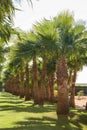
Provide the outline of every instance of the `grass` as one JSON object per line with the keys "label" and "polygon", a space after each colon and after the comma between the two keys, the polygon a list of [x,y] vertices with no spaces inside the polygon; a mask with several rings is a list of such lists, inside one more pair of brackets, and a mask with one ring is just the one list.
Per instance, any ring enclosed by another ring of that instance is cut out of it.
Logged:
{"label": "grass", "polygon": [[87,130],[87,111],[83,110],[76,110],[74,109],[70,110],[70,113],[68,118],[66,120],[65,118],[61,119],[57,119],[56,112],[56,105],[46,104],[42,107],[37,105],[33,106],[33,101],[24,101],[24,99],[19,99],[19,97],[17,97],[5,92],[1,92],[3,93],[0,93],[0,130]]}

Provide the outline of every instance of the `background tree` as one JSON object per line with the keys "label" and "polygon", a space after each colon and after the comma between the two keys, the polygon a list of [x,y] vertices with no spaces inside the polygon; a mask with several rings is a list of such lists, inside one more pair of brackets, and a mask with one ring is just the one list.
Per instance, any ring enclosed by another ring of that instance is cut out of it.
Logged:
{"label": "background tree", "polygon": [[84,64],[83,56],[84,58],[86,53],[85,49],[86,51],[87,36],[86,28],[84,24],[85,23],[76,23],[74,26],[72,32],[73,30],[73,32],[72,36],[74,40],[73,41],[73,48],[72,53],[70,57],[69,64],[71,67],[73,73],[72,80],[72,85],[71,89],[72,91],[71,90],[70,105],[71,107],[75,107],[75,90],[77,74],[78,71],[83,68]]}

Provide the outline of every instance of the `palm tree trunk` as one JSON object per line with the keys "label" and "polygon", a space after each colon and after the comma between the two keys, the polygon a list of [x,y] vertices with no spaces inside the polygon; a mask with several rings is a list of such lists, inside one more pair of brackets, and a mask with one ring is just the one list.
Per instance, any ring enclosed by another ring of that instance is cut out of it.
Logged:
{"label": "palm tree trunk", "polygon": [[24,74],[25,73],[21,72],[20,77],[20,98],[24,98]]}
{"label": "palm tree trunk", "polygon": [[50,92],[50,101],[53,102],[54,100],[54,74],[53,72],[50,76],[49,82]]}
{"label": "palm tree trunk", "polygon": [[5,84],[5,91],[8,92],[9,92],[9,82],[8,80]]}
{"label": "palm tree trunk", "polygon": [[47,84],[46,89],[46,101],[50,101],[50,98],[51,96],[49,84]]}
{"label": "palm tree trunk", "polygon": [[75,107],[75,89],[76,77],[77,73],[76,68],[74,71],[72,83],[71,90],[70,100],[69,103],[70,107],[76,108]]}
{"label": "palm tree trunk", "polygon": [[11,77],[10,84],[11,88],[12,86],[11,92],[14,96],[15,94],[15,77],[13,77],[12,79]]}
{"label": "palm tree trunk", "polygon": [[42,80],[41,85],[41,102],[43,106],[46,96],[46,60],[47,59],[43,58],[43,62],[42,71],[42,78],[41,82]]}
{"label": "palm tree trunk", "polygon": [[13,81],[14,79],[13,86],[14,90],[13,94],[15,95],[19,95],[19,74],[17,74],[16,77],[14,77]]}
{"label": "palm tree trunk", "polygon": [[19,79],[20,81],[19,72],[16,77],[16,95],[20,96],[19,95],[20,91],[19,93],[19,89],[20,85],[19,87],[20,82]]}
{"label": "palm tree trunk", "polygon": [[67,61],[65,57],[64,56],[60,58],[57,62],[57,67],[56,65],[57,69],[56,67],[57,75],[57,80],[58,90],[58,94],[57,109],[57,113],[58,117],[65,115],[67,115],[69,113],[69,109],[68,96],[67,82],[68,82],[67,67]]}
{"label": "palm tree trunk", "polygon": [[36,56],[34,56],[33,59],[33,75],[34,87],[33,86],[34,94],[34,104],[39,104],[40,100],[40,94],[38,84],[38,73],[36,61]]}
{"label": "palm tree trunk", "polygon": [[25,100],[30,100],[30,89],[29,76],[29,67],[27,62],[26,67],[26,82],[25,95]]}
{"label": "palm tree trunk", "polygon": [[72,68],[69,72],[68,81],[68,91],[70,89],[72,82]]}

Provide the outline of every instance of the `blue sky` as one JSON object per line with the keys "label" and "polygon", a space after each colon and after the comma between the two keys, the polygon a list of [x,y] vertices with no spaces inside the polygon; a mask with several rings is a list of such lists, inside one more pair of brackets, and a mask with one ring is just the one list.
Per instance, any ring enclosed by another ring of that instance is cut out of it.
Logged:
{"label": "blue sky", "polygon": [[[74,17],[77,20],[81,19],[87,22],[87,0],[32,0],[33,4],[33,8],[29,5],[27,4],[26,0],[22,0],[22,4],[21,2],[20,6],[16,4],[17,7],[21,9],[21,11],[16,11],[15,17],[14,19],[15,23],[15,27],[19,27],[23,30],[25,31],[29,31],[32,27],[32,25],[36,23],[36,21],[39,21],[44,18],[49,19],[52,17],[56,16],[56,15],[62,11],[67,10],[67,9],[71,11],[72,13],[73,11]],[[85,66],[83,70],[83,71],[78,73],[77,80],[78,83],[85,83],[83,82],[87,83],[87,69]]]}

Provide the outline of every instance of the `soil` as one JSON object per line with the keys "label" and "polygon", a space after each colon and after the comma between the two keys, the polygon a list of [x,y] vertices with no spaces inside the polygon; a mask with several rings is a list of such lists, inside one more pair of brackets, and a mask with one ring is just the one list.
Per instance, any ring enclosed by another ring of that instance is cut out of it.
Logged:
{"label": "soil", "polygon": [[76,96],[75,99],[76,108],[79,109],[86,109],[87,97],[87,96],[81,96],[79,99],[78,96]]}

